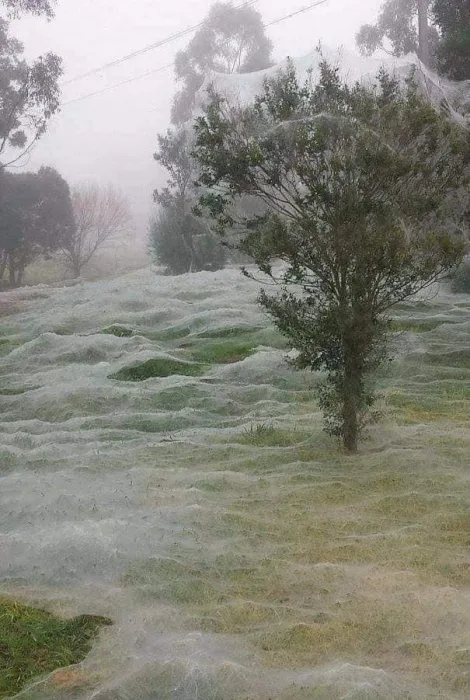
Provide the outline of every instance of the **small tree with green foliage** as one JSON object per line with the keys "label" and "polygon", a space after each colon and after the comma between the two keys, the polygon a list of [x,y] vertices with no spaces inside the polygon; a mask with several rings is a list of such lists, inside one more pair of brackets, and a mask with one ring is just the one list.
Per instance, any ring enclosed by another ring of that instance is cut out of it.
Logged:
{"label": "small tree with green foliage", "polygon": [[[412,80],[403,88],[383,71],[373,85],[343,83],[337,70],[322,61],[319,83],[299,84],[292,64],[275,78],[267,80],[253,105],[235,108],[214,92],[204,115],[197,120],[195,155],[200,167],[200,210],[207,209],[216,220],[220,234],[238,224],[245,233],[240,247],[254,258],[261,271],[281,286],[277,296],[261,292],[260,302],[297,352],[296,367],[326,371],[327,381],[319,396],[329,432],[342,438],[346,450],[356,452],[361,429],[361,418],[373,401],[372,374],[385,358],[388,327],[387,313],[393,306],[428,286],[456,264],[462,255],[463,245],[457,224],[450,221],[443,205],[452,191],[461,185],[469,158],[469,134],[442,117],[420,97]],[[264,206],[264,213],[237,218],[237,202],[247,194]]]}

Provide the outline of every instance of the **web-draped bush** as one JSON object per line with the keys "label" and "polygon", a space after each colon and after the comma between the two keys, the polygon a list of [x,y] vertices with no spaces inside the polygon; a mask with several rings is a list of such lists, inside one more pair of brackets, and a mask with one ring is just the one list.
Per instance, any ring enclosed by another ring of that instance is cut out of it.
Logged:
{"label": "web-draped bush", "polygon": [[[205,114],[196,121],[194,155],[201,171],[198,182],[201,192],[199,208],[215,218],[220,236],[237,228],[242,234],[240,246],[280,288],[278,294],[261,293],[260,302],[297,352],[296,367],[326,371],[327,381],[319,395],[329,431],[341,437],[347,450],[356,451],[364,412],[373,404],[372,375],[385,358],[388,327],[387,312],[398,303],[434,282],[460,260],[464,249],[459,226],[460,212],[447,206],[450,196],[464,184],[469,161],[469,133],[441,115],[421,96],[412,76],[404,85],[382,70],[373,83],[346,84],[337,70],[322,59],[318,83],[311,77],[301,85],[292,63],[275,77],[266,79],[258,97],[249,106],[234,105],[213,90]],[[258,205],[254,215],[240,215],[240,200],[249,195]]]}

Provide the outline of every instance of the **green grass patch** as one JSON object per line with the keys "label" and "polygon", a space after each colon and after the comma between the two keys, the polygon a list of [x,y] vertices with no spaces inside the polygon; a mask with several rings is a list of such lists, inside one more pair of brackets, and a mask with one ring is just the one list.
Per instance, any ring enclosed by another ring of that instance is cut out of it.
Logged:
{"label": "green grass patch", "polygon": [[62,620],[45,611],[0,598],[0,698],[6,698],[19,692],[33,678],[60,668],[81,662],[91,650],[92,642],[102,626],[112,624],[110,619],[85,614],[69,620]]}
{"label": "green grass patch", "polygon": [[186,326],[184,327],[171,327],[163,330],[150,333],[145,333],[146,337],[153,340],[167,341],[178,340],[185,338],[192,333],[192,329]]}
{"label": "green grass patch", "polygon": [[182,362],[174,359],[156,358],[137,365],[123,368],[114,374],[108,376],[108,378],[117,380],[135,382],[140,382],[150,378],[161,377],[166,377],[174,375],[193,376],[199,376],[203,374],[204,369],[201,365],[187,362]]}
{"label": "green grass patch", "polygon": [[135,334],[134,330],[118,324],[116,324],[102,330],[101,333],[106,334],[113,335],[117,337],[131,337]]}
{"label": "green grass patch", "polygon": [[0,388],[0,396],[13,396],[25,394],[25,393],[31,389],[28,388]]}
{"label": "green grass patch", "polygon": [[396,318],[391,320],[391,330],[395,332],[404,332],[404,331],[420,333],[431,331],[445,323],[453,323],[455,322],[442,319],[398,319]]}
{"label": "green grass patch", "polygon": [[255,351],[251,344],[239,343],[227,343],[220,343],[203,345],[196,349],[191,351],[191,356],[194,361],[206,364],[229,364],[239,362],[252,354]]}
{"label": "green grass patch", "polygon": [[222,328],[209,330],[198,333],[198,338],[216,339],[237,338],[261,330],[260,328],[247,326],[229,326]]}

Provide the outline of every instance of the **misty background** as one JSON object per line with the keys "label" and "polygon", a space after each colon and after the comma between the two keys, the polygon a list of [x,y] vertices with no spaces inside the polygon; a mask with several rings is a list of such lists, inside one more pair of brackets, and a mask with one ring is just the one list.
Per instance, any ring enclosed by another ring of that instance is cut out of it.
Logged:
{"label": "misty background", "polygon": [[[52,22],[28,16],[12,23],[12,34],[25,43],[25,56],[29,59],[51,50],[63,58],[62,111],[52,119],[45,135],[31,154],[20,162],[23,169],[36,170],[42,165],[54,166],[70,183],[85,181],[111,182],[122,190],[129,199],[135,219],[137,239],[145,245],[148,223],[152,210],[152,191],[166,180],[165,174],[152,159],[158,135],[169,126],[171,102],[176,89],[172,64],[177,51],[186,47],[192,34],[142,54],[118,65],[77,80],[78,76],[166,38],[202,21],[213,4],[212,0],[175,0],[170,3],[159,0],[135,0],[131,3],[107,0],[61,0],[56,9],[56,16]],[[274,44],[274,57],[277,63],[288,55],[295,57],[310,53],[320,42],[329,48],[343,47],[357,51],[354,37],[362,23],[375,20],[382,0],[328,0],[324,4],[268,27],[267,34]],[[305,0],[259,0],[254,6],[267,24],[309,5]],[[115,88],[111,87],[127,80],[132,81]],[[133,79],[151,71],[156,71],[137,80]]]}

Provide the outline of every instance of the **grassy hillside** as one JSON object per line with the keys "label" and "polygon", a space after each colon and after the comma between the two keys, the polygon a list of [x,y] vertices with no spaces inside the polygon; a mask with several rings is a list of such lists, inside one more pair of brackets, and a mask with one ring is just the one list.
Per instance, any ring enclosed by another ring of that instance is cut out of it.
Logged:
{"label": "grassy hillside", "polygon": [[[219,273],[159,279],[148,270],[115,281],[62,290],[48,290],[48,298],[22,302],[21,313],[3,318],[0,339],[0,450],[2,470],[0,547],[8,548],[9,562],[0,556],[0,575],[5,593],[49,601],[49,606],[77,614],[91,612],[110,617],[114,624],[81,667],[84,688],[61,686],[59,698],[85,698],[93,687],[99,700],[140,699],[347,699],[469,698],[470,692],[470,298],[445,294],[410,302],[395,311],[394,359],[379,379],[382,397],[358,457],[344,456],[336,442],[325,435],[312,391],[319,376],[291,372],[284,362],[285,344],[255,305],[257,286],[230,269]],[[22,698],[48,698],[59,692],[46,681]]]}

